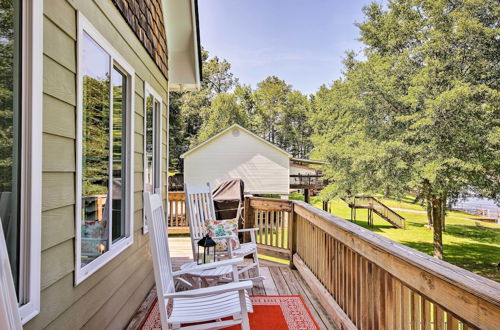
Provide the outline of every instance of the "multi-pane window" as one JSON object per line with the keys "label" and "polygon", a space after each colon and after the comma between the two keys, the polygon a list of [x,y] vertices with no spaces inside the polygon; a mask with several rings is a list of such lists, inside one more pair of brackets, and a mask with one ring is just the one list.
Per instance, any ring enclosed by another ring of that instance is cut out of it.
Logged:
{"label": "multi-pane window", "polygon": [[40,3],[33,0],[2,0],[0,4],[0,181],[0,219],[6,244],[17,297],[19,303],[22,322],[26,322],[39,312],[40,275],[41,163],[41,129],[42,73],[41,69],[42,47],[34,41],[41,39],[42,8]]}
{"label": "multi-pane window", "polygon": [[84,18],[80,17],[83,25],[80,32],[79,74],[81,87],[79,114],[79,162],[78,166],[79,186],[77,193],[79,200],[77,215],[78,227],[77,268],[76,283],[80,282],[132,243],[131,199],[132,163],[131,89],[133,76],[132,70],[108,43]]}
{"label": "multi-pane window", "polygon": [[[161,116],[161,99],[158,94],[154,92],[150,86],[146,84],[145,87],[145,105],[144,134],[144,191],[152,193],[160,192],[161,187]],[[147,232],[147,226],[145,221],[144,224],[144,231]]]}

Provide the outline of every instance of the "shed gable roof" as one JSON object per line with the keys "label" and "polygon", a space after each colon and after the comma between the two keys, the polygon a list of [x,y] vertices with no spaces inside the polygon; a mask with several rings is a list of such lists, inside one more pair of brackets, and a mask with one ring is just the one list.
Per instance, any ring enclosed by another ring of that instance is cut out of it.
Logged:
{"label": "shed gable roof", "polygon": [[247,134],[255,139],[260,141],[269,146],[277,151],[282,153],[286,155],[287,157],[292,158],[291,154],[262,138],[250,131],[237,124],[233,124],[219,133],[212,137],[195,147],[189,150],[180,156],[181,158],[185,158],[185,156],[193,152],[202,148],[208,144],[214,141],[220,137],[228,133],[233,129],[236,128],[243,132],[243,133]]}

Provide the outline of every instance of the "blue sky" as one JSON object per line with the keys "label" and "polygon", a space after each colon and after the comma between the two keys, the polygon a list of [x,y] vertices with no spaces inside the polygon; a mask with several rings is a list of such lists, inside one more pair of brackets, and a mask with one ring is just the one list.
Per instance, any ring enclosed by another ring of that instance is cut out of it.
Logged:
{"label": "blue sky", "polygon": [[240,83],[249,84],[255,88],[256,84],[270,75],[276,75],[304,93],[313,93],[323,84],[329,84],[341,75],[342,61],[346,50],[361,50],[361,43],[356,39],[360,36],[354,23],[363,21],[362,7],[372,1],[368,0],[199,0],[200,32],[202,45],[213,55],[225,58],[232,64],[232,72],[240,79]]}

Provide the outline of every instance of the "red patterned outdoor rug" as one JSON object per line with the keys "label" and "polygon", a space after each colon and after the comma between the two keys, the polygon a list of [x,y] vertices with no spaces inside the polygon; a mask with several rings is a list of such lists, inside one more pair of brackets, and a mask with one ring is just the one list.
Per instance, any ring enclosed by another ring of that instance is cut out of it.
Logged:
{"label": "red patterned outdoor rug", "polygon": [[[259,330],[295,329],[307,330],[305,329],[319,329],[318,326],[304,302],[301,296],[251,296],[254,312],[249,314],[250,323],[252,329]],[[142,330],[146,330],[161,329],[160,317],[157,299],[153,305],[146,319],[141,327]],[[240,329],[240,326],[234,326],[226,329]]]}

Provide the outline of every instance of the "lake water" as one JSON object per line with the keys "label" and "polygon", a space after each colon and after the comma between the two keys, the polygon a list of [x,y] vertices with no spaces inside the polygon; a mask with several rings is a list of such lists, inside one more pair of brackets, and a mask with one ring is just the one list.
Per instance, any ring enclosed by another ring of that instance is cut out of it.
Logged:
{"label": "lake water", "polygon": [[469,197],[453,205],[452,208],[466,211],[473,214],[483,215],[487,217],[494,218],[500,223],[500,208],[493,200],[484,198],[473,197]]}

